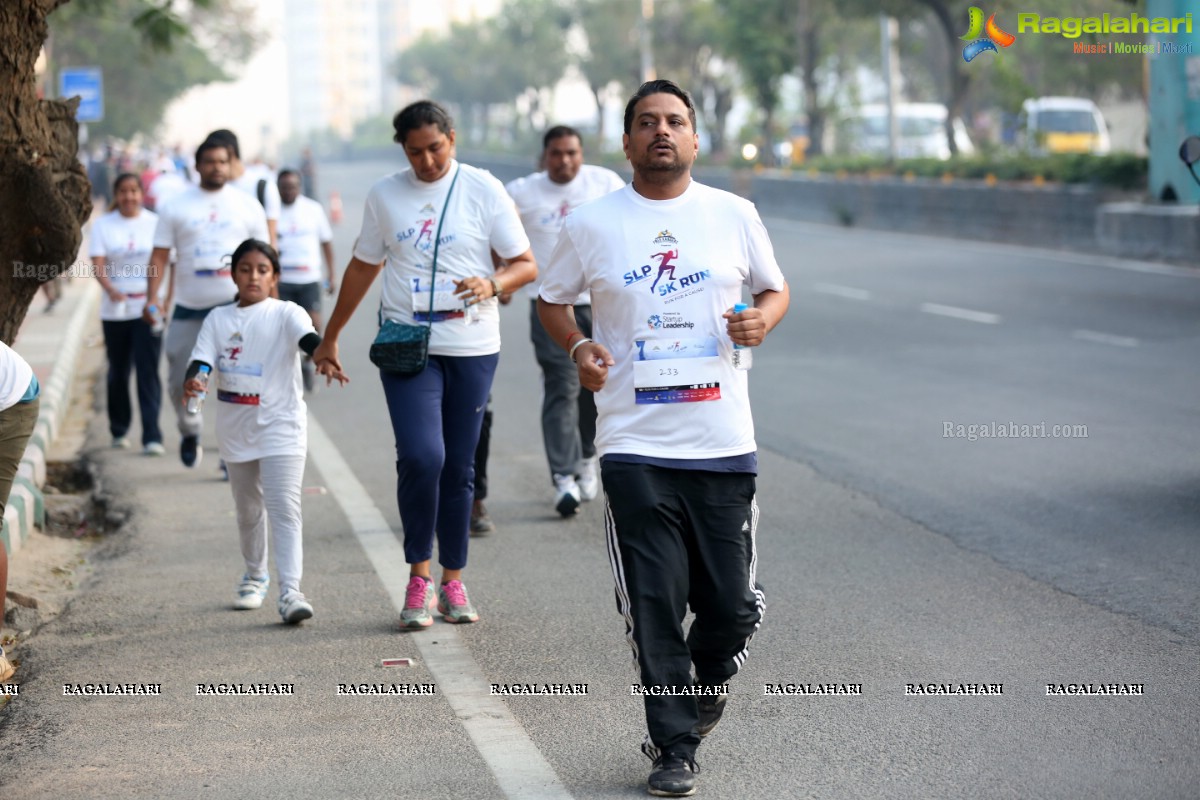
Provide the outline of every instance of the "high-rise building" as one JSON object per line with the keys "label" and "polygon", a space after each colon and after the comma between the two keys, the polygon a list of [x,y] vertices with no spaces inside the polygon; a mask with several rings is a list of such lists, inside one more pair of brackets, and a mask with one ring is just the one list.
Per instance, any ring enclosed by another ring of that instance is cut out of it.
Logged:
{"label": "high-rise building", "polygon": [[416,98],[403,90],[394,69],[398,52],[426,31],[447,31],[452,21],[473,21],[496,14],[502,0],[332,0],[289,0],[286,5],[284,27],[287,50],[291,129],[296,134],[331,128],[348,140],[357,122],[396,108]]}

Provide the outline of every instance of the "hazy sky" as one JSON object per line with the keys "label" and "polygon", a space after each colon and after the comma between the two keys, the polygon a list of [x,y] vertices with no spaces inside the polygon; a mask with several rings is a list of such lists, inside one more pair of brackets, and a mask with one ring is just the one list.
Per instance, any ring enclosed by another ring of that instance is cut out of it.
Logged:
{"label": "hazy sky", "polygon": [[[273,147],[288,137],[288,90],[286,76],[286,51],[282,40],[284,0],[258,0],[256,7],[256,22],[269,33],[270,38],[264,42],[253,59],[242,69],[240,80],[230,83],[211,84],[188,91],[168,109],[165,125],[164,144],[182,143],[187,153],[196,146],[210,130],[228,128],[238,134],[243,159],[250,160],[263,151],[264,146]],[[264,126],[269,126],[270,142],[264,142]]]}
{"label": "hazy sky", "polygon": [[[186,93],[169,107],[165,119],[163,143],[167,145],[182,144],[185,152],[193,150],[210,130],[226,127],[238,134],[243,157],[248,161],[261,154],[271,159],[275,158],[277,147],[290,136],[286,49],[283,39],[284,0],[259,0],[255,13],[257,22],[269,35],[252,60],[242,69],[238,80],[196,88]],[[594,101],[586,84],[578,80],[561,83],[555,93],[554,121],[590,124],[594,116]],[[619,126],[619,109],[615,110],[611,125]]]}

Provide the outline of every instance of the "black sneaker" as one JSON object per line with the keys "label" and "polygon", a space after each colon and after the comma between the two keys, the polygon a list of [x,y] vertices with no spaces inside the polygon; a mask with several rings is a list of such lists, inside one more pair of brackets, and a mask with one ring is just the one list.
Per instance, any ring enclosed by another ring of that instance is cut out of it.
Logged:
{"label": "black sneaker", "polygon": [[654,765],[648,779],[648,790],[651,795],[666,797],[684,797],[693,795],[696,790],[696,775],[699,771],[699,767],[693,758],[684,754],[672,752],[662,754],[654,760]]}
{"label": "black sneaker", "polygon": [[199,443],[199,436],[195,435],[189,435],[182,438],[180,446],[180,457],[183,464],[189,468],[194,468],[201,462],[203,455],[203,449]]}
{"label": "black sneaker", "polygon": [[697,730],[699,736],[704,737],[711,733],[717,726],[721,719],[728,696],[727,692],[716,695],[710,695],[702,694],[697,696],[697,703],[699,715]]}
{"label": "black sneaker", "polygon": [[486,536],[495,531],[495,526],[489,516],[485,507],[481,501],[474,501],[470,521],[470,535],[473,537],[479,537]]}

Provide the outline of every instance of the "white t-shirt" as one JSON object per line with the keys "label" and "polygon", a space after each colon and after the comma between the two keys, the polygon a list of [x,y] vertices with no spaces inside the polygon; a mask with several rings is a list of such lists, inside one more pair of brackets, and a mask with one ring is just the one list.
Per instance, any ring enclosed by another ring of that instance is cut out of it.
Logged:
{"label": "white t-shirt", "polygon": [[115,289],[127,296],[123,304],[114,303],[106,293],[101,294],[100,319],[108,321],[125,321],[140,318],[146,301],[147,280],[150,258],[158,216],[151,211],[142,208],[135,217],[124,217],[118,209],[108,212],[94,222],[89,237],[89,254],[91,258],[103,257],[107,260],[103,271]]}
{"label": "white t-shirt", "polygon": [[251,238],[268,241],[268,232],[263,207],[253,198],[227,184],[221,190],[211,191],[192,187],[176,196],[161,211],[153,242],[155,247],[175,247],[177,256],[175,298],[178,304],[193,309],[204,309],[231,302],[236,292],[231,276],[230,256],[244,240]]}
{"label": "white t-shirt", "polygon": [[741,301],[743,285],[754,295],[766,290],[782,291],[785,282],[764,227],[752,203],[729,193],[693,182],[680,197],[663,201],[646,200],[630,186],[583,206],[569,216],[546,270],[540,294],[549,303],[572,304],[585,287],[592,288],[593,339],[606,346],[615,360],[603,389],[595,395],[598,414],[596,444],[599,454],[620,453],[675,459],[706,459],[742,455],[756,451],[746,372],[734,369],[724,313]]}
{"label": "white t-shirt", "polygon": [[362,228],[354,248],[354,257],[370,264],[384,263],[382,302],[384,318],[406,324],[427,324],[430,305],[429,282],[434,252],[434,240],[448,189],[457,169],[460,174],[446,210],[438,254],[430,355],[475,356],[495,354],[500,348],[498,301],[493,297],[469,308],[453,298],[453,281],[473,276],[488,277],[494,274],[490,250],[509,260],[529,250],[529,242],[512,202],[499,181],[488,172],[454,161],[445,177],[431,183],[419,180],[408,168],[379,180],[370,190],[365,205]]}
{"label": "white t-shirt", "polygon": [[4,343],[0,341],[0,411],[6,410],[18,403],[27,392],[33,376],[33,371],[30,365],[17,353]]}
{"label": "white t-shirt", "polygon": [[220,454],[225,461],[236,463],[278,455],[303,455],[307,449],[306,406],[302,398],[300,341],[307,333],[316,333],[308,313],[294,303],[268,298],[243,308],[233,304],[216,308],[206,316],[189,360],[203,361],[215,367],[209,380],[206,404],[216,403],[216,423]]}
{"label": "white t-shirt", "polygon": [[[626,183],[618,174],[606,168],[583,164],[574,179],[565,184],[554,183],[545,172],[540,172],[512,181],[506,185],[506,190],[513,199],[531,244],[532,251],[540,271],[548,263],[566,216],[577,207],[623,187]],[[537,298],[542,276],[539,272],[539,278],[525,287],[531,300]],[[578,304],[586,304],[590,301],[586,291]]]}
{"label": "white t-shirt", "polygon": [[281,266],[281,282],[289,284],[308,284],[322,280],[322,268],[321,244],[332,241],[332,230],[321,204],[305,196],[298,196],[292,205],[283,205],[277,225],[277,236]]}
{"label": "white t-shirt", "polygon": [[155,209],[165,208],[173,198],[177,196],[191,186],[190,182],[172,167],[170,171],[162,172],[155,178],[146,192],[148,200],[152,199]]}
{"label": "white t-shirt", "polygon": [[[282,203],[280,195],[276,184],[268,172],[247,169],[240,178],[228,182],[247,194],[258,203],[258,184],[260,180],[265,181],[264,190],[264,200],[260,207],[264,208],[267,220],[279,220]],[[263,241],[267,241],[267,237],[263,237]]]}

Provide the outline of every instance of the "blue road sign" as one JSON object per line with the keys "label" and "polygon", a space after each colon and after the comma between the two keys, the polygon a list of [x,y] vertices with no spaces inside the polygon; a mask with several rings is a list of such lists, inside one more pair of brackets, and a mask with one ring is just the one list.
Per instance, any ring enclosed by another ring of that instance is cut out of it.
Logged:
{"label": "blue road sign", "polygon": [[66,99],[80,95],[81,101],[76,118],[78,122],[100,122],[104,115],[104,105],[102,71],[100,67],[78,67],[74,68],[64,68],[60,73],[60,97]]}

